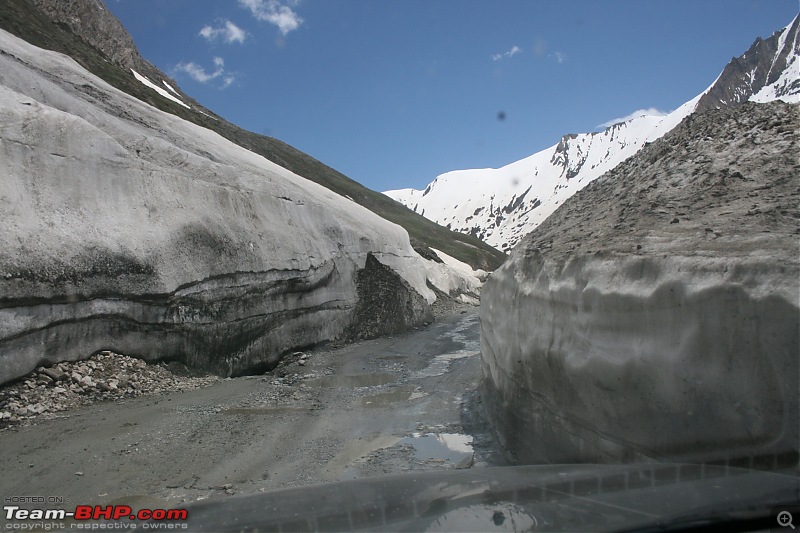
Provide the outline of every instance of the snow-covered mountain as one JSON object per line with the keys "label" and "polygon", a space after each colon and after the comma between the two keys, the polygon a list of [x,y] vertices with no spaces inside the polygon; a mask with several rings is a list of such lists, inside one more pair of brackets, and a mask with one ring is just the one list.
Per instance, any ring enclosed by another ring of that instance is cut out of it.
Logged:
{"label": "snow-covered mountain", "polygon": [[538,226],[568,198],[592,181],[638,152],[642,147],[669,132],[691,113],[739,104],[746,101],[765,102],[777,100],[800,104],[800,18],[796,17],[787,27],[765,40],[758,38],[745,54],[732,60],[708,89],[666,116],[641,116],[609,127],[601,132],[565,135],[557,144],[528,157],[498,169],[480,169],[453,171],[440,175],[423,190],[407,189],[388,191],[384,193],[424,216],[450,229],[473,235],[506,252],[510,251],[522,237]]}

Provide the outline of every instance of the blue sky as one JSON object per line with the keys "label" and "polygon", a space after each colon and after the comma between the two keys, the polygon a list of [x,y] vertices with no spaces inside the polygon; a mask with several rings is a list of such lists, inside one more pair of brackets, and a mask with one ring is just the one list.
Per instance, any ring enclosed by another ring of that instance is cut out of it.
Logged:
{"label": "blue sky", "polygon": [[450,170],[503,166],[557,143],[563,134],[597,130],[601,124],[645,108],[669,112],[707,88],[731,58],[742,54],[758,36],[765,38],[788,24],[798,11],[798,0],[547,1],[515,0],[105,0],[132,35],[143,56],[174,78],[185,92],[216,113],[246,129],[279,138],[375,190],[425,186],[439,174]]}

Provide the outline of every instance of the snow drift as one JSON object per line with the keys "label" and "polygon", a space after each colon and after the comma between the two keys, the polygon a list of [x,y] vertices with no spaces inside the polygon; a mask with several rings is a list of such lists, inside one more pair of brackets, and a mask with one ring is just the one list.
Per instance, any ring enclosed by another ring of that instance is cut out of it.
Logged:
{"label": "snow drift", "polygon": [[[0,30],[0,278],[0,383],[21,376],[41,363],[82,358],[104,348],[149,359],[176,359],[224,374],[234,374],[275,364],[284,351],[359,332],[354,313],[359,298],[355,282],[369,255],[399,275],[389,294],[399,296],[394,314],[405,328],[430,320],[428,305],[436,299],[425,274],[428,264],[411,248],[406,231],[352,202],[206,130],[151,107],[111,87],[63,55],[39,49]],[[459,286],[473,283],[470,275],[450,269],[439,282]]]}

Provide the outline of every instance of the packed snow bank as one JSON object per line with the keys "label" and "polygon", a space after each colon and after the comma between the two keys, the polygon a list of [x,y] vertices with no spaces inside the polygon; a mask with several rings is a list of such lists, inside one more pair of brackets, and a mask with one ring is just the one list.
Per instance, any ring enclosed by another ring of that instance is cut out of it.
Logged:
{"label": "packed snow bank", "polygon": [[[406,231],[356,204],[202,128],[162,112],[119,91],[90,74],[66,56],[38,49],[0,30],[0,213],[0,383],[21,376],[42,363],[83,358],[103,349],[150,359],[176,359],[226,375],[274,365],[284,351],[360,332],[355,310],[364,293],[357,291],[356,282],[370,255],[402,277],[365,290],[387,290],[388,311],[406,327],[421,325],[431,318],[427,305],[436,299],[425,275],[428,263],[412,249]],[[381,334],[383,324],[369,325],[369,335]]]}
{"label": "packed snow bank", "polygon": [[486,280],[481,299],[481,343],[487,403],[509,448],[524,462],[586,462],[658,459],[705,461],[798,451],[800,328],[800,263],[796,254],[800,199],[796,179],[800,115],[797,106],[775,103],[708,112],[688,118],[676,129],[580,192],[528,236],[512,253],[506,263]]}
{"label": "packed snow bank", "polygon": [[428,261],[426,265],[426,275],[429,282],[441,291],[449,294],[454,292],[465,293],[478,297],[481,287],[488,273],[480,269],[475,270],[469,265],[454,258],[439,250],[431,249],[443,262]]}
{"label": "packed snow bank", "polygon": [[764,446],[778,452],[797,444],[797,387],[800,314],[796,303],[797,285],[754,283],[753,275],[782,277],[775,265],[756,260],[739,262],[733,269],[728,261],[679,257],[592,259],[575,260],[557,269],[539,254],[516,254],[488,280],[481,302],[482,348],[485,374],[496,394],[497,416],[511,447],[527,462],[617,461],[664,457],[705,460],[734,449],[740,455],[757,454]]}

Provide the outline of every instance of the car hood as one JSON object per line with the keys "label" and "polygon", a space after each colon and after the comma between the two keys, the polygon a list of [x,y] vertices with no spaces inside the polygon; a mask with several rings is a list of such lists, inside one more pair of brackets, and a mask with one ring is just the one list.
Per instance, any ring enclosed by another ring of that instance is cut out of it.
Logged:
{"label": "car hood", "polygon": [[618,531],[678,529],[688,526],[758,520],[758,527],[770,527],[778,505],[797,505],[800,480],[795,469],[780,473],[734,467],[723,464],[656,464],[631,465],[550,465],[482,468],[441,472],[410,473],[347,481],[204,501],[187,506],[191,531],[474,531]]}

